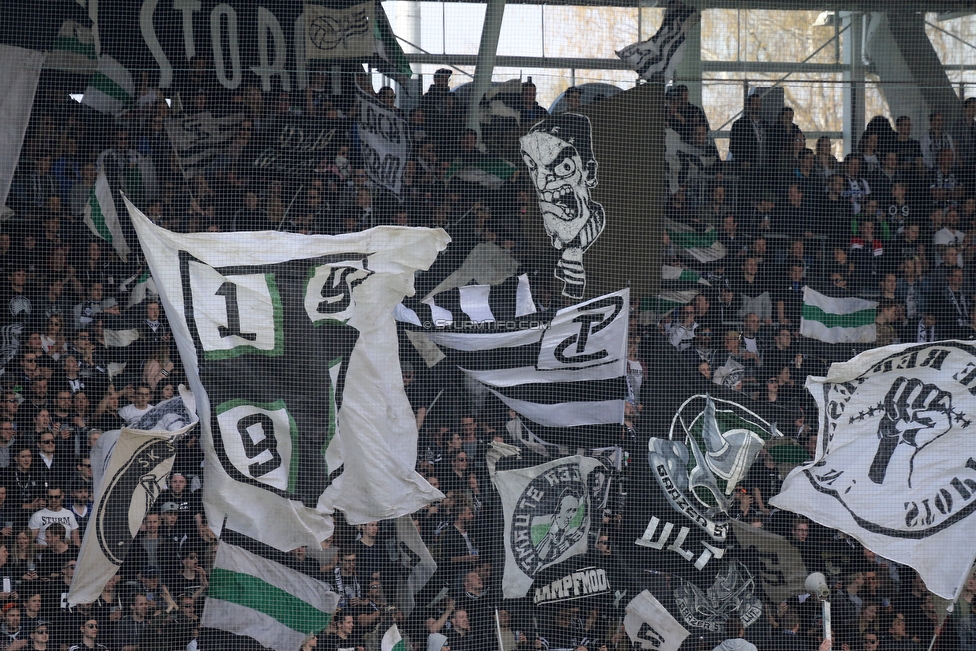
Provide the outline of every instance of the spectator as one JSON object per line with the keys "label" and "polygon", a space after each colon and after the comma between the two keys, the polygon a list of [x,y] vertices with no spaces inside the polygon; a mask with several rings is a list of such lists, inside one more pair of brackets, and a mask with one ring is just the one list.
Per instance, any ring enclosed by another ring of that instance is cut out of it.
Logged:
{"label": "spectator", "polygon": [[117,623],[115,637],[117,646],[123,651],[139,651],[140,638],[148,623],[147,616],[149,612],[150,603],[145,593],[136,593],[132,598],[129,606],[130,612]]}
{"label": "spectator", "polygon": [[336,613],[333,617],[333,631],[325,635],[322,641],[322,645],[325,651],[337,651],[341,649],[355,648],[355,651],[365,651],[365,648],[360,644],[355,632],[355,620],[353,615],[342,610]]}
{"label": "spectator", "polygon": [[956,151],[954,139],[944,128],[944,118],[941,112],[936,111],[928,115],[930,128],[920,143],[922,158],[926,167],[933,170],[937,164],[937,157],[942,150],[950,150],[955,158]]}
{"label": "spectator", "polygon": [[23,630],[20,625],[21,609],[19,605],[15,602],[8,602],[0,608],[3,616],[3,624],[0,630],[0,640],[2,640],[3,648],[12,651],[16,651],[26,648],[29,641],[29,633]]}
{"label": "spectator", "polygon": [[50,641],[51,637],[52,627],[51,623],[46,620],[40,620],[29,635],[31,643],[30,646],[26,647],[29,651],[48,651],[49,647],[53,651],[54,647]]}
{"label": "spectator", "polygon": [[108,647],[96,641],[100,625],[98,621],[94,618],[87,618],[80,627],[81,635],[80,641],[73,646],[69,647],[69,651],[86,651],[90,650],[97,651],[108,651]]}
{"label": "spectator", "polygon": [[139,420],[154,407],[149,401],[152,393],[148,384],[142,383],[138,383],[132,388],[130,392],[125,392],[126,396],[131,393],[131,402],[118,410],[119,416],[125,419],[127,425],[132,426],[136,424]]}
{"label": "spectator", "polygon": [[58,484],[49,484],[47,490],[46,507],[35,512],[31,517],[29,527],[36,544],[41,547],[45,547],[48,543],[46,533],[47,529],[53,524],[61,524],[64,529],[65,540],[71,542],[76,548],[80,546],[79,526],[72,513],[62,506],[64,495],[63,489]]}

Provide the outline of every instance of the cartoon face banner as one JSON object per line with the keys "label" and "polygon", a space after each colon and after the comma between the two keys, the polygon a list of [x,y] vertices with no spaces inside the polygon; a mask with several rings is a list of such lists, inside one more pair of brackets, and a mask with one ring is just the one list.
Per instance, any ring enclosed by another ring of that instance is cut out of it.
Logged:
{"label": "cartoon face banner", "polygon": [[[656,295],[659,290],[663,232],[660,217],[664,188],[663,171],[645,164],[649,158],[664,157],[663,91],[659,85],[644,85],[573,112],[551,115],[532,125],[523,125],[526,131],[519,140],[519,154],[537,197],[525,223],[526,235],[542,258],[551,264],[557,284],[553,289],[572,299],[591,298],[628,286],[636,297]],[[621,265],[620,260],[641,260],[640,265]]]}
{"label": "cartoon face banner", "polygon": [[976,410],[976,346],[949,341],[936,344],[891,346],[869,350],[847,362],[832,365],[826,377],[808,377],[807,386],[818,403],[821,421],[816,459],[791,471],[781,493],[770,502],[774,506],[800,513],[824,525],[848,533],[881,556],[916,568],[930,591],[949,600],[958,596],[976,554],[972,541],[976,533],[976,463],[971,426]]}
{"label": "cartoon face banner", "polygon": [[582,114],[566,113],[549,117],[534,125],[528,134],[520,139],[522,156],[536,189],[544,226],[554,248],[561,251],[561,257],[556,265],[555,276],[564,282],[563,295],[576,299],[583,298],[586,279],[582,258],[584,253],[596,240],[604,230],[606,218],[603,206],[592,200],[589,190],[597,185],[598,161],[593,157],[592,142],[592,130],[589,119]]}
{"label": "cartoon face banner", "polygon": [[500,495],[504,509],[505,527],[504,537],[506,557],[503,582],[504,598],[518,598],[524,596],[541,570],[587,551],[587,536],[593,515],[588,481],[591,472],[602,465],[598,459],[573,456],[529,468],[494,472],[492,480]]}

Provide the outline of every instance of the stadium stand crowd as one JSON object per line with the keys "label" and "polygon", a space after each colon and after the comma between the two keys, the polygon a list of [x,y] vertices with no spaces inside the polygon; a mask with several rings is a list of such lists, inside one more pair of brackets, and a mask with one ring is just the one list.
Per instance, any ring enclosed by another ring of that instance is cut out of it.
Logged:
{"label": "stadium stand crowd", "polygon": [[[0,647],[7,649],[216,650],[257,648],[255,643],[198,626],[215,545],[200,500],[203,456],[195,435],[180,443],[175,469],[120,572],[95,603],[69,607],[65,598],[92,509],[91,447],[102,433],[133,422],[185,380],[166,319],[154,297],[138,295],[145,269],[130,231],[131,257],[125,263],[84,224],[84,212],[99,168],[160,226],[179,232],[280,230],[333,235],[382,224],[445,227],[453,238],[438,278],[418,279],[431,287],[481,242],[494,242],[533,270],[521,223],[534,189],[519,178],[489,188],[443,177],[453,162],[484,158],[450,88],[450,70],[440,70],[418,106],[405,113],[414,142],[400,203],[371,184],[360,156],[351,99],[332,95],[323,76],[315,74],[305,94],[265,93],[253,86],[231,93],[207,81],[205,61],[176,80],[186,110],[246,114],[230,146],[199,175],[186,180],[162,127],[174,109],[144,79],[137,107],[114,120],[86,109],[53,84],[40,88],[8,204],[15,213],[0,230],[0,320],[4,365],[0,431],[0,577]],[[950,125],[936,112],[919,140],[907,117],[871,119],[854,152],[837,161],[826,137],[810,148],[787,107],[771,125],[761,119],[762,97],[747,97],[744,115],[732,125],[728,161],[718,155],[704,110],[689,103],[687,89],[676,85],[668,94],[668,124],[685,143],[713,156],[682,155],[677,189],[668,198],[666,218],[701,233],[716,230],[727,255],[700,263],[667,242],[666,264],[707,274],[712,284],[688,303],[652,319],[635,304],[632,316],[627,424],[615,444],[643,459],[635,441],[649,397],[640,384],[649,374],[666,374],[679,387],[724,383],[716,374],[732,358],[745,370],[730,387],[748,400],[779,404],[795,414],[795,425],[783,431],[808,453],[816,446],[816,408],[803,389],[805,378],[858,351],[806,339],[798,333],[804,285],[828,295],[878,299],[878,344],[972,338],[976,321],[973,232],[976,228],[976,97],[964,101],[964,122]],[[391,521],[349,526],[338,513],[336,534],[318,550],[296,549],[284,558],[290,566],[326,581],[341,595],[340,609],[315,648],[378,651],[382,634],[395,620],[412,649],[464,651],[537,650],[611,651],[632,648],[613,598],[541,607],[500,598],[499,501],[488,478],[485,454],[491,440],[510,442],[500,402],[470,400],[455,382],[404,354],[404,384],[421,428],[417,469],[447,496],[412,516],[450,592],[438,600],[429,594],[408,617],[398,606],[399,565]],[[833,646],[847,651],[922,651],[937,628],[936,603],[914,571],[880,557],[847,536],[767,506],[785,475],[765,452],[736,496],[734,518],[784,534],[811,570],[825,572],[834,588]],[[744,631],[734,617],[723,635],[692,635],[686,649],[824,651],[818,607],[795,596],[781,603],[766,603],[763,619]],[[298,117],[340,124],[339,138],[306,179],[280,178],[255,171],[250,165],[282,119]],[[936,645],[941,650],[976,650],[976,579],[971,578]],[[611,564],[620,545],[619,522],[628,505],[626,469],[599,529],[591,532],[590,556],[599,564]],[[523,125],[546,114],[528,81],[517,105]],[[134,328],[140,336],[132,346],[113,346],[113,333]],[[559,301],[543,281],[533,289],[541,306]],[[397,104],[393,88],[383,87],[376,96],[390,108]],[[578,106],[578,91],[569,89],[566,106]],[[154,178],[134,173],[151,161]]]}

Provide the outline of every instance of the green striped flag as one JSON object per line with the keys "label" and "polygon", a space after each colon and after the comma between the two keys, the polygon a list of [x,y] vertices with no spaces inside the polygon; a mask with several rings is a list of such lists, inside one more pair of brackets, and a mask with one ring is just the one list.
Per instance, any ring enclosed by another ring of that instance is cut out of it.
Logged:
{"label": "green striped flag", "polygon": [[261,644],[279,651],[296,651],[309,634],[319,632],[327,627],[338,604],[339,596],[325,583],[235,546],[220,541],[215,559],[200,625],[251,637]]}
{"label": "green striped flag", "polygon": [[158,291],[148,269],[145,269],[137,278],[133,278],[135,283],[130,291],[126,309],[130,308],[144,301],[148,297],[153,297],[158,296]]}
{"label": "green striped flag", "polygon": [[697,231],[693,228],[666,218],[665,227],[672,246],[676,247],[681,255],[692,258],[703,263],[713,262],[722,258],[727,254],[725,247],[718,241],[717,232],[712,226],[703,233]]}
{"label": "green striped flag", "polygon": [[873,343],[876,339],[876,328],[875,322],[878,302],[853,297],[837,298],[827,296],[808,287],[804,287],[802,318],[800,330],[801,335],[829,343]]}
{"label": "green striped flag", "polygon": [[381,651],[406,651],[406,646],[399,631],[397,626],[394,624],[387,630],[382,639],[381,644]]}
{"label": "green striped flag", "polygon": [[98,62],[92,30],[72,20],[65,20],[62,25],[45,61],[45,68],[54,69],[77,73],[86,73],[90,74],[96,70]]}
{"label": "green striped flag", "polygon": [[693,285],[701,285],[710,286],[711,284],[708,279],[702,277],[700,273],[693,270],[667,265],[662,265],[662,270],[661,281],[669,281],[674,284]]}
{"label": "green striped flag", "polygon": [[112,57],[105,55],[101,55],[98,60],[97,70],[89,80],[82,103],[101,113],[117,116],[127,108],[134,104],[135,91],[132,78],[128,70]]}
{"label": "green striped flag", "polygon": [[110,243],[123,261],[127,261],[130,250],[123,233],[111,190],[104,171],[99,171],[96,182],[90,194],[89,200],[83,212],[85,222],[95,235]]}
{"label": "green striped flag", "polygon": [[393,31],[384,9],[381,3],[375,3],[375,18],[373,22],[373,31],[375,42],[375,53],[379,60],[377,67],[386,75],[401,75],[409,77],[413,73],[410,65]]}
{"label": "green striped flag", "polygon": [[473,183],[490,188],[497,187],[512,178],[516,171],[517,167],[502,158],[487,156],[481,157],[475,161],[462,158],[455,160],[445,173],[444,178],[445,182],[449,182],[453,178],[458,178],[469,183]]}
{"label": "green striped flag", "polygon": [[643,298],[640,303],[639,307],[639,311],[644,312],[655,312],[659,317],[676,308],[691,302],[700,291],[694,290],[686,290],[684,291],[670,291],[662,292],[656,296]]}

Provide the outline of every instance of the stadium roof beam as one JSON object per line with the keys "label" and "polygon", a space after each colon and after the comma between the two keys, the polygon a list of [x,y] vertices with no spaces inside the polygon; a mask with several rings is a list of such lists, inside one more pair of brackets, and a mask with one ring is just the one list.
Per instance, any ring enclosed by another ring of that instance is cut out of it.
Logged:
{"label": "stadium roof beam", "polygon": [[[495,61],[495,66],[514,68],[535,68],[591,70],[633,70],[632,66],[619,59],[555,57],[507,56],[498,55]],[[781,62],[702,61],[703,72],[787,73],[791,72],[822,73],[843,73],[848,66],[841,64],[833,64]],[[438,65],[475,66],[478,55],[452,54],[407,54],[406,57],[411,64],[423,64]]]}
{"label": "stadium roof beam", "polygon": [[[972,0],[845,0],[834,2],[818,2],[814,0],[705,0],[701,1],[685,0],[689,4],[701,9],[799,10],[808,11],[852,11],[869,12],[873,11],[937,13],[943,15],[957,14],[962,16],[974,11]],[[581,6],[593,7],[606,6],[651,8],[663,4],[656,0],[508,0],[508,4]],[[484,4],[486,0],[450,0],[454,2]],[[440,2],[443,0],[418,0],[426,2]]]}

